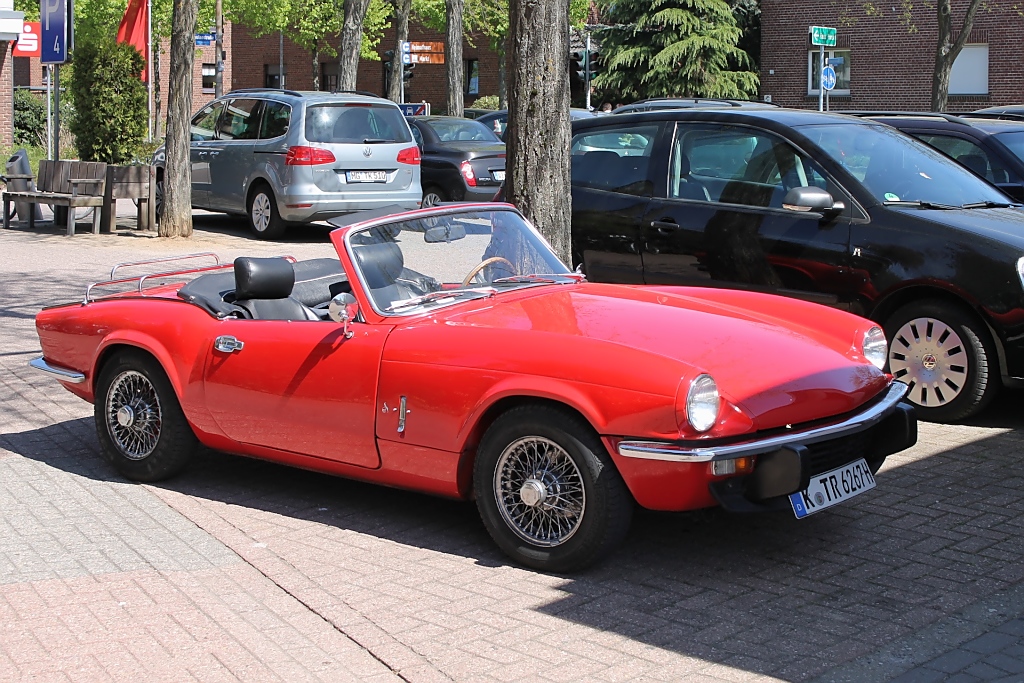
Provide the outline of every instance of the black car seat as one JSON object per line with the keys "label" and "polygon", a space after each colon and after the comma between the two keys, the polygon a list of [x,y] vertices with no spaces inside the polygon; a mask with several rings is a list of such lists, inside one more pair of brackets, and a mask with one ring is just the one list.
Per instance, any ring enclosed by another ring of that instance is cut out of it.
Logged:
{"label": "black car seat", "polygon": [[239,257],[234,262],[235,290],[233,304],[244,310],[249,318],[261,320],[282,320],[297,321],[321,319],[314,311],[291,296],[295,280],[295,273],[291,262],[283,258],[263,258]]}
{"label": "black car seat", "polygon": [[976,174],[983,178],[988,178],[988,162],[984,155],[978,154],[963,154],[955,159],[961,164],[966,167]]}
{"label": "black car seat", "polygon": [[[413,291],[398,281],[404,269],[404,260],[401,249],[396,242],[388,240],[376,241],[360,243],[353,242],[352,254],[359,270],[362,274],[369,292],[378,308],[385,309],[397,301],[410,298],[415,295]],[[374,231],[370,231],[365,237],[374,237]]]}
{"label": "black car seat", "polygon": [[677,188],[673,188],[675,198],[705,201],[710,201],[710,194],[706,186],[701,182],[690,175],[691,171],[691,167],[689,159],[685,154],[680,153],[677,155],[678,165],[679,184]]}

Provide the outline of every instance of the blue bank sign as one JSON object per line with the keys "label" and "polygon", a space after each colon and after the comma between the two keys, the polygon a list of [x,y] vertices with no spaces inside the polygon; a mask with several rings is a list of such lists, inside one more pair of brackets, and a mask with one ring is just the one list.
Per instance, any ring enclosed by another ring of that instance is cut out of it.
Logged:
{"label": "blue bank sign", "polygon": [[41,44],[41,63],[46,64],[62,64],[68,61],[68,52],[70,45],[73,41],[73,7],[72,0],[40,0]]}

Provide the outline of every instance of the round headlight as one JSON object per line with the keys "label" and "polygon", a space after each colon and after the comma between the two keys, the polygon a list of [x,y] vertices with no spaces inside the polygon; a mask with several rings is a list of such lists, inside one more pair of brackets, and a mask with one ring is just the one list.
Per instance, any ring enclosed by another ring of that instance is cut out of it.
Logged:
{"label": "round headlight", "polygon": [[863,356],[870,362],[879,369],[884,368],[886,362],[887,350],[887,342],[883,331],[879,326],[874,326],[865,333],[862,344]]}
{"label": "round headlight", "polygon": [[686,413],[689,424],[698,432],[704,432],[711,428],[717,420],[719,409],[719,395],[716,383],[710,375],[702,374],[695,378],[691,383],[687,393],[686,406]]}

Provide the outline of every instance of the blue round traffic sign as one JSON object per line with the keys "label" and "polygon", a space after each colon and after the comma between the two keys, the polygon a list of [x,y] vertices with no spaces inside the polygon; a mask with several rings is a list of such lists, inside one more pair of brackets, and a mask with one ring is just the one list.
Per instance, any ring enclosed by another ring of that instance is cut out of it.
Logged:
{"label": "blue round traffic sign", "polygon": [[837,81],[837,76],[834,68],[831,65],[827,65],[823,68],[821,81],[824,89],[830,91],[835,88]]}

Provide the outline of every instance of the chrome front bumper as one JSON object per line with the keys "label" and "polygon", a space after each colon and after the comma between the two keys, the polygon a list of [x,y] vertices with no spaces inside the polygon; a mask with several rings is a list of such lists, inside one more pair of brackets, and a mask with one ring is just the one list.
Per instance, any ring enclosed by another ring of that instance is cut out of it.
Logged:
{"label": "chrome front bumper", "polygon": [[908,391],[908,385],[894,380],[882,399],[863,411],[838,423],[756,439],[717,446],[697,446],[677,442],[621,441],[618,446],[619,455],[632,458],[689,463],[731,459],[770,452],[789,445],[808,445],[863,431],[873,427],[890,415]]}
{"label": "chrome front bumper", "polygon": [[39,357],[30,361],[29,364],[32,368],[49,373],[57,377],[61,381],[72,383],[81,383],[85,381],[85,376],[83,373],[53,365],[46,362],[43,357]]}

